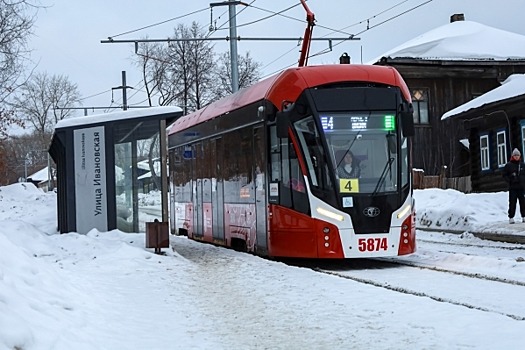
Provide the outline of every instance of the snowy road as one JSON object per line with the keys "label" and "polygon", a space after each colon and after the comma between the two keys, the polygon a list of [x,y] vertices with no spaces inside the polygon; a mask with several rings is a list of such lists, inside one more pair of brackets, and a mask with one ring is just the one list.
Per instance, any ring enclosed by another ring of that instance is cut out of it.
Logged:
{"label": "snowy road", "polygon": [[498,243],[478,240],[474,238],[443,233],[433,233],[418,231],[418,253],[405,257],[387,259],[327,262],[319,263],[305,262],[304,266],[313,268],[317,271],[396,292],[428,298],[441,302],[492,313],[500,314],[516,320],[525,321],[525,305],[521,297],[525,294],[525,277],[523,273],[525,252],[525,246],[517,244]]}
{"label": "snowy road", "polygon": [[[268,261],[254,256],[187,240],[180,237],[172,237],[174,250],[188,260],[194,280],[188,291],[197,307],[208,321],[216,318],[215,328],[207,331],[224,346],[240,347],[256,334],[258,343],[252,348],[305,349],[317,349],[361,347],[390,348],[377,343],[377,323],[391,323],[389,330],[380,327],[386,337],[407,333],[406,339],[401,339],[395,347],[426,344],[431,348],[443,348],[442,338],[451,339],[452,349],[464,346],[461,336],[448,329],[450,325],[460,330],[477,327],[477,344],[469,344],[476,348],[483,348],[490,337],[501,337],[505,332],[501,327],[485,326],[484,323],[500,325],[517,322],[525,331],[525,277],[524,246],[519,245],[482,241],[474,237],[440,233],[418,232],[418,253],[405,257],[375,260],[327,261],[321,263],[307,264],[303,261],[287,261],[288,268],[281,262]],[[451,315],[458,312],[477,322],[467,324]],[[511,331],[505,336],[511,349],[518,338]],[[355,333],[355,324],[359,324],[359,331]],[[356,339],[348,334],[360,334]],[[239,330],[235,333],[228,331],[234,328]],[[407,312],[398,313],[399,307]],[[371,306],[378,303],[384,307]],[[298,274],[305,277],[297,279]]]}

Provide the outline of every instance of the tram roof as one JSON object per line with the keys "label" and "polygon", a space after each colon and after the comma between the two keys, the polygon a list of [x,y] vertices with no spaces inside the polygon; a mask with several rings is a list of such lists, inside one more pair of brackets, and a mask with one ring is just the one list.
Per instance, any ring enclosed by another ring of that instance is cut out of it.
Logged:
{"label": "tram roof", "polygon": [[264,99],[270,100],[279,110],[283,101],[296,101],[299,96],[305,89],[328,84],[347,81],[358,82],[373,82],[400,87],[406,99],[410,101],[410,94],[407,86],[399,73],[392,67],[367,65],[343,64],[311,66],[290,68],[241,90],[233,94],[212,103],[205,107],[180,118],[172,124],[169,130],[170,135],[186,128],[202,123]]}

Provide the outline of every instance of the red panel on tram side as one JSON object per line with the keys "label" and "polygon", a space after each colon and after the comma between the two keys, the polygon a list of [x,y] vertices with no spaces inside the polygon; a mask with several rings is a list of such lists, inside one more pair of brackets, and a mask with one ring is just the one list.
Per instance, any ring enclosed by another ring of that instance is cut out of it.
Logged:
{"label": "red panel on tram side", "polygon": [[[290,209],[275,205],[270,205],[269,232],[269,255],[275,257],[321,258],[344,258],[342,246],[338,228],[334,225],[308,216]],[[327,233],[325,229],[329,229]]]}
{"label": "red panel on tram side", "polygon": [[416,251],[416,236],[415,213],[413,213],[405,219],[401,227],[401,231],[400,240],[398,251],[398,255],[405,255],[413,253]]}
{"label": "red panel on tram side", "polygon": [[269,232],[268,246],[270,256],[277,257],[292,257],[313,258],[317,258],[317,238],[315,232],[315,225],[314,220],[310,217],[287,208],[275,205],[270,205]]}
{"label": "red panel on tram side", "polygon": [[344,258],[343,248],[341,242],[340,233],[338,227],[322,220],[314,219],[316,226],[316,231],[318,235],[318,258],[331,258],[340,259]]}
{"label": "red panel on tram side", "polygon": [[228,246],[231,246],[232,239],[237,239],[244,240],[248,251],[251,252],[254,250],[254,246],[256,235],[256,227],[255,204],[232,204],[226,203],[224,206],[224,218],[225,238],[228,242]]}

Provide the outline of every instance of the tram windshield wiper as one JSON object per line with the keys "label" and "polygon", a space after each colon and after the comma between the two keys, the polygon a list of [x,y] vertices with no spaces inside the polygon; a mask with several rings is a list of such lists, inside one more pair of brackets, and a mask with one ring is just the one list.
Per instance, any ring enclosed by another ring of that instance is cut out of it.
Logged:
{"label": "tram windshield wiper", "polygon": [[393,162],[395,159],[394,157],[390,157],[388,161],[387,161],[379,179],[374,190],[372,194],[373,195],[377,194],[377,193],[383,184],[386,178],[387,172],[388,169],[388,173],[391,173],[391,166]]}

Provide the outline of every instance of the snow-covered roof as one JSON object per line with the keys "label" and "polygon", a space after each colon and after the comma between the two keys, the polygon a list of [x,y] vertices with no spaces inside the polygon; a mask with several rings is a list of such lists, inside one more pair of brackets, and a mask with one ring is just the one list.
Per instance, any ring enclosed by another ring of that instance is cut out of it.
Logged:
{"label": "snow-covered roof", "polygon": [[476,108],[495,102],[522,95],[525,95],[525,74],[513,74],[504,81],[501,86],[489,91],[486,93],[476,98],[445,113],[441,118],[442,120],[469,110]]}
{"label": "snow-covered roof", "polygon": [[494,60],[525,59],[525,36],[495,28],[471,21],[456,21],[431,30],[390,50],[371,62],[373,64],[379,61],[382,57],[399,58],[411,58],[441,60]]}
{"label": "snow-covered roof", "polygon": [[27,177],[29,179],[36,182],[48,181],[49,177],[49,173],[47,165],[46,167]]}
{"label": "snow-covered roof", "polygon": [[76,126],[93,124],[105,122],[138,118],[161,114],[182,112],[181,108],[173,106],[160,106],[158,107],[154,107],[122,111],[110,113],[101,114],[65,119],[61,120],[56,124],[55,129]]}

